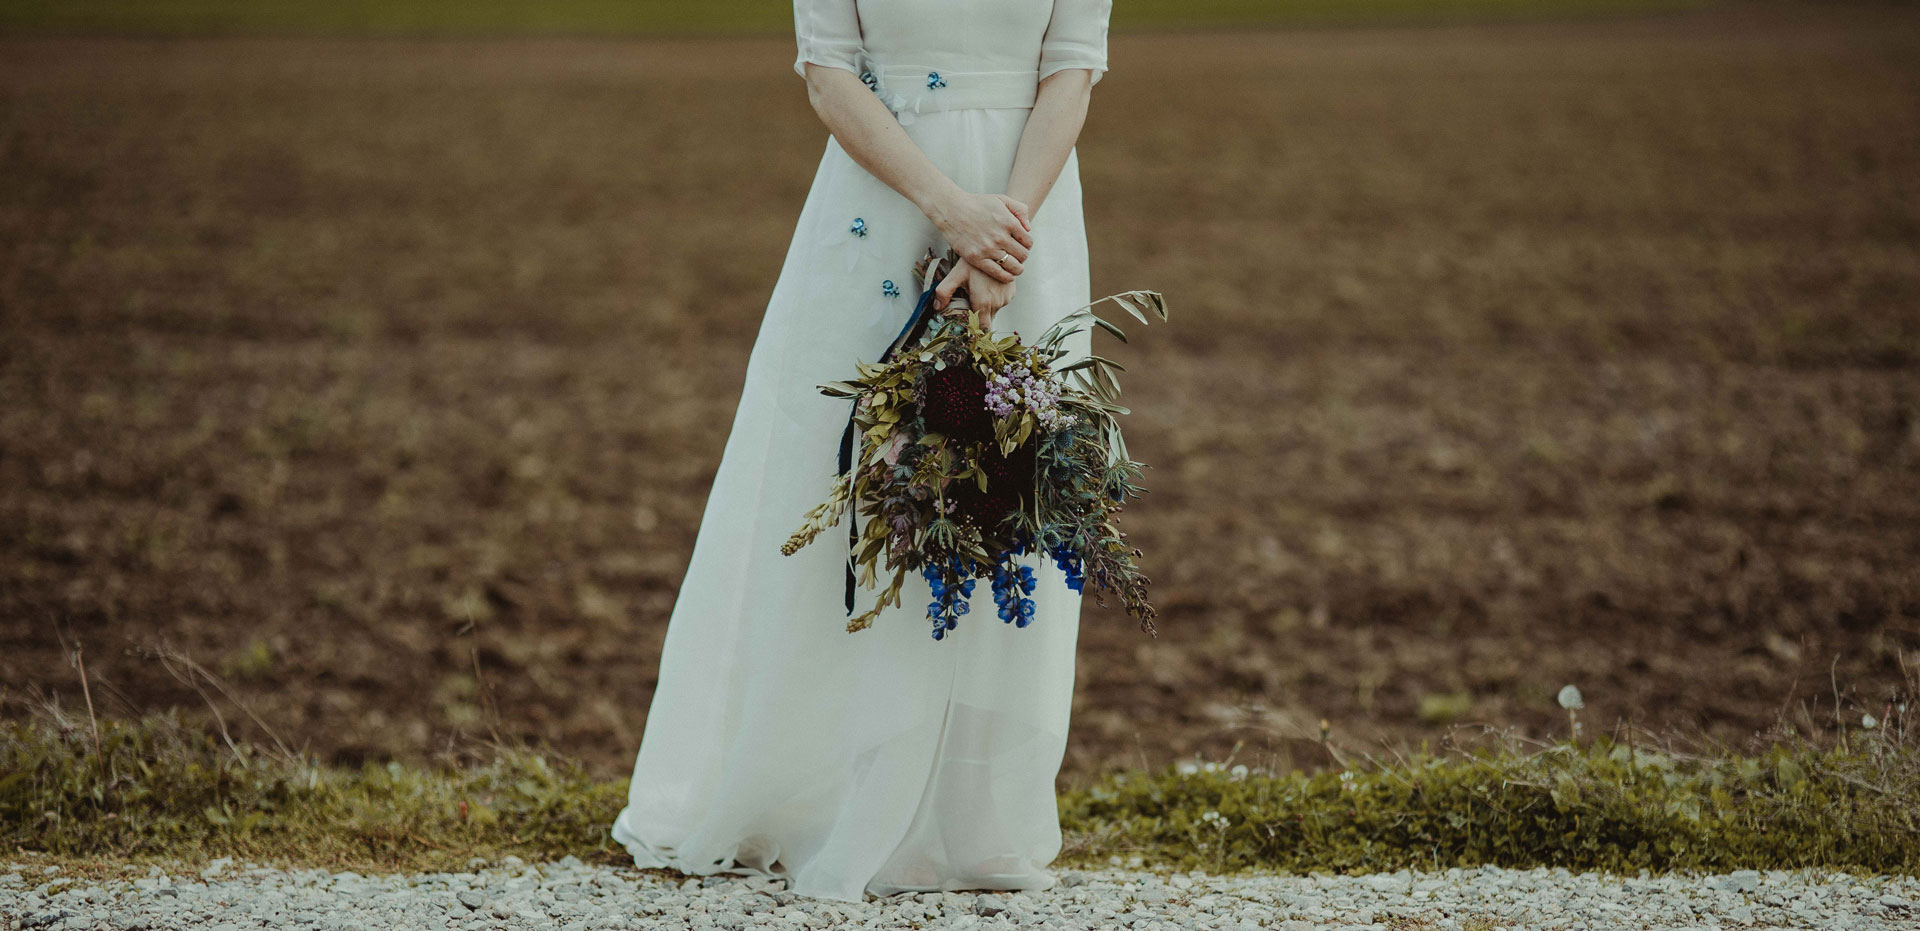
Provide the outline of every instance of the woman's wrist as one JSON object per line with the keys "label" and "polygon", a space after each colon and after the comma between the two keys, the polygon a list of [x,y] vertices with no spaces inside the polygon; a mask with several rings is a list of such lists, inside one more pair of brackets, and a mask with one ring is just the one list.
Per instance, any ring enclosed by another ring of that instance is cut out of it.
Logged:
{"label": "woman's wrist", "polygon": [[968,193],[949,178],[942,175],[923,192],[918,192],[913,201],[918,209],[938,228],[945,230],[957,200]]}
{"label": "woman's wrist", "polygon": [[1046,194],[1044,191],[1038,193],[1017,191],[1010,188],[1006,195],[1026,205],[1031,215],[1038,215],[1040,205]]}

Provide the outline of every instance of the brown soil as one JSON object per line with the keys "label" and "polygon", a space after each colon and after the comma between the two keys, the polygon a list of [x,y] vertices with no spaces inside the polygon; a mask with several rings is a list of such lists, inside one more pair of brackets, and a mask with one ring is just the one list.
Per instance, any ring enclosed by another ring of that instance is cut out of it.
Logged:
{"label": "brown soil", "polygon": [[[1129,365],[1130,443],[1153,491],[1127,514],[1163,606],[1155,640],[1117,611],[1088,608],[1066,778],[1192,753],[1316,767],[1319,718],[1350,746],[1439,738],[1453,720],[1548,736],[1567,726],[1553,693],[1579,684],[1593,728],[1623,719],[1739,740],[1787,715],[1808,728],[1883,700],[1920,646],[1920,31],[1899,9],[1734,11],[1592,25],[1117,36],[1081,147],[1097,292],[1162,289],[1176,318],[1110,353]],[[155,41],[68,39],[0,42],[0,714],[19,715],[46,694],[82,701],[61,644],[82,644],[102,714],[204,704],[151,650],[162,642],[208,667],[275,732],[337,761],[425,757],[488,730],[546,740],[610,778],[625,775],[641,735],[662,637],[763,308],[826,134],[808,108],[787,41]],[[202,681],[237,733],[266,733]]]}

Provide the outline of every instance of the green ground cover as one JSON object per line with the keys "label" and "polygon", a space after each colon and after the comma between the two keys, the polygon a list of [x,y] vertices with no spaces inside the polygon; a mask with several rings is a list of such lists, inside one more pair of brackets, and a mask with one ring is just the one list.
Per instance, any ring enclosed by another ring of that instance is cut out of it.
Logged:
{"label": "green ground cover", "polygon": [[[1621,871],[1815,867],[1909,874],[1920,866],[1920,753],[1910,735],[1885,726],[1852,730],[1828,746],[1786,738],[1751,756],[1696,757],[1607,739],[1523,749],[1510,744],[1442,757],[1354,761],[1334,771],[1271,773],[1225,763],[1172,765],[1159,772],[1119,771],[1062,795],[1063,866],[1116,863],[1227,874],[1248,870],[1363,872],[1489,864]],[[606,831],[626,798],[627,783],[592,779],[576,763],[528,747],[493,745],[480,757],[433,769],[374,762],[355,769],[319,766],[282,748],[230,743],[165,713],[133,722],[47,714],[6,724],[0,749],[0,840],[8,849],[81,869],[124,870],[155,862],[200,863],[221,855],[252,862],[365,871],[464,869],[476,858],[626,862]]]}

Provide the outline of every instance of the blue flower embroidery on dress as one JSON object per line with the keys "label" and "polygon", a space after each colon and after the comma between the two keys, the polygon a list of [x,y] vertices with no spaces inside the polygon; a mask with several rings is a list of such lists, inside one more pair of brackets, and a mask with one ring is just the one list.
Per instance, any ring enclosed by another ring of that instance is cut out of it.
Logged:
{"label": "blue flower embroidery on dress", "polygon": [[854,217],[846,228],[850,235],[832,240],[831,251],[842,258],[846,273],[853,273],[862,260],[877,260],[882,252],[877,238],[870,235],[871,227],[864,217]]}
{"label": "blue flower embroidery on dress", "polygon": [[928,89],[942,88],[946,86],[946,82],[936,70],[928,74],[926,81],[926,85]]}
{"label": "blue flower embroidery on dress", "polygon": [[898,306],[897,300],[902,291],[893,280],[889,279],[882,282],[879,292],[873,298],[861,325],[868,327],[877,327],[892,316]]}
{"label": "blue flower embroidery on dress", "polygon": [[[860,68],[860,78],[881,100],[902,126],[914,124],[919,108],[919,100],[889,87],[881,76],[885,69],[863,51],[856,59],[856,67]],[[940,79],[936,71],[928,76],[928,87],[945,86],[944,81]]]}

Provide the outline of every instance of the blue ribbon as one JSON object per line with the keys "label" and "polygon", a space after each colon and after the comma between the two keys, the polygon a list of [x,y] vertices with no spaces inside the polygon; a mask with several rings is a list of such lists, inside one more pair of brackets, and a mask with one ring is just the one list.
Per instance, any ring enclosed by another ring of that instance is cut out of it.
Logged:
{"label": "blue ribbon", "polygon": [[[887,364],[903,349],[918,339],[930,320],[937,285],[930,284],[920,296],[916,308],[880,359],[878,364]],[[848,504],[849,548],[845,571],[845,607],[849,617],[853,614],[856,587],[854,553],[859,538],[858,523],[858,502],[850,499]],[[858,397],[851,402],[852,408],[840,445],[837,474],[844,481],[853,466],[855,430],[854,416],[857,411]]]}

